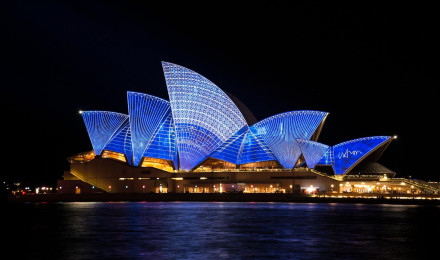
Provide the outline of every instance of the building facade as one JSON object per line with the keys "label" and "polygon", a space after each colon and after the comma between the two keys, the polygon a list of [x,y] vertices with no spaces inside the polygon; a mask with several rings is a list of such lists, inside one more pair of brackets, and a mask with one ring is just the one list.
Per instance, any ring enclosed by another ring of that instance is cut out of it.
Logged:
{"label": "building facade", "polygon": [[[105,111],[85,111],[81,112],[93,149],[89,152],[82,153],[68,158],[71,167],[64,180],[59,183],[59,192],[72,192],[62,186],[75,180],[80,184],[71,185],[77,193],[81,182],[90,189],[89,185],[101,192],[174,192],[178,193],[247,192],[269,193],[280,192],[301,192],[305,193],[326,192],[352,192],[356,191],[377,192],[396,188],[382,183],[393,180],[395,173],[376,162],[394,138],[390,136],[377,136],[360,138],[331,146],[319,143],[318,139],[327,116],[327,112],[304,110],[281,113],[254,123],[242,112],[244,108],[213,83],[201,75],[187,68],[167,62],[161,62],[169,95],[169,101],[143,93],[127,92],[128,114]],[[399,191],[407,192],[421,191],[410,187],[409,181],[398,181]]]}

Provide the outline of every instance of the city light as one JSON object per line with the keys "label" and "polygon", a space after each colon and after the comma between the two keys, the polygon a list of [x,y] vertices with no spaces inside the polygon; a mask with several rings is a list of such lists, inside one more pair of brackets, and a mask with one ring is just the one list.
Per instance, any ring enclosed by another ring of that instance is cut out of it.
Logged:
{"label": "city light", "polygon": [[306,189],[308,193],[314,193],[312,192],[316,191],[317,188],[315,187],[312,186],[314,185],[309,185],[311,186]]}
{"label": "city light", "polygon": [[[175,187],[182,187],[184,192],[240,192],[283,193],[297,191],[303,193],[351,193],[362,192],[367,193],[395,191],[408,192],[405,185],[415,183],[401,178],[395,179],[392,171],[365,173],[369,163],[375,163],[385,148],[398,136],[369,136],[345,141],[331,146],[317,142],[321,130],[328,113],[319,111],[309,110],[289,111],[273,115],[251,124],[246,121],[244,112],[238,104],[216,85],[203,76],[185,67],[167,62],[162,63],[169,100],[138,92],[127,92],[128,114],[105,111],[80,111],[94,151],[78,155],[73,159],[68,158],[73,169],[76,163],[82,163],[85,168],[89,167],[88,163],[96,159],[113,159],[120,163],[125,172],[106,183],[99,183],[89,176],[75,176],[83,180],[90,180],[91,187],[104,187],[116,180],[125,181],[121,184],[117,184],[112,192],[136,192],[142,185],[142,192],[175,192]],[[262,174],[244,174],[239,177],[237,172],[252,172],[258,172]],[[322,184],[320,176],[329,177],[329,181]],[[144,186],[144,180],[158,181]],[[77,192],[85,193],[86,189],[77,188]],[[418,193],[423,190],[420,185],[416,185]],[[135,185],[129,191],[127,183]],[[219,185],[216,179],[225,181]],[[235,181],[243,183],[235,186]],[[127,172],[124,167],[131,167]],[[299,172],[298,176],[290,176]]]}

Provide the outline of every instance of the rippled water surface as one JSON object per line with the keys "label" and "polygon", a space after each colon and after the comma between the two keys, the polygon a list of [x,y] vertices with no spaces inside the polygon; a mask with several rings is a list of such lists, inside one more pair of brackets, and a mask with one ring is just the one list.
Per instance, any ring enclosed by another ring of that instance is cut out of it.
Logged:
{"label": "rippled water surface", "polygon": [[20,258],[27,257],[53,259],[257,259],[420,259],[430,256],[437,260],[440,243],[440,207],[419,206],[345,204],[260,203],[150,202],[125,202],[123,203],[31,203],[6,205],[2,232],[8,239],[6,248]]}

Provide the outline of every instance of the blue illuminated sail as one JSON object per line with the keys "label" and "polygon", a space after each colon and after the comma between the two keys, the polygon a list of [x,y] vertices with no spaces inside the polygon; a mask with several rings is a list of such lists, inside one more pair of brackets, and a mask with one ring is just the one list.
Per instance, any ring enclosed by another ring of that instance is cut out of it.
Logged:
{"label": "blue illuminated sail", "polygon": [[221,145],[239,130],[247,124],[243,116],[237,107],[229,97],[218,87],[206,78],[191,70],[181,66],[166,62],[162,62],[163,69],[168,90],[176,134],[176,138],[179,156],[180,166],[182,170],[191,170],[205,159]]}
{"label": "blue illuminated sail", "polygon": [[280,164],[285,168],[293,168],[298,160],[301,153],[300,149],[295,139],[303,139],[307,140],[311,138],[328,113],[316,111],[292,111],[289,112],[278,114],[265,119],[255,124],[254,126],[257,130],[259,135],[265,142],[273,153]]}
{"label": "blue illuminated sail", "polygon": [[120,113],[105,111],[83,111],[82,116],[90,139],[95,153],[96,155],[100,155],[103,149],[109,141],[110,139],[128,118],[128,116]]}
{"label": "blue illuminated sail", "polygon": [[128,105],[130,121],[130,125],[132,138],[133,162],[134,166],[138,166],[145,152],[153,140],[152,138],[155,134],[168,118],[171,113],[171,110],[169,102],[160,98],[146,94],[134,92],[127,92]]}
{"label": "blue illuminated sail", "polygon": [[356,139],[338,144],[338,145],[333,146],[334,163],[333,166],[336,174],[345,174],[351,169],[360,161],[370,154],[380,146],[391,138],[388,136],[376,136],[372,137],[368,137]]}
{"label": "blue illuminated sail", "polygon": [[296,139],[297,142],[303,155],[307,165],[310,168],[314,168],[315,166],[323,157],[330,148],[328,145],[322,144],[314,141],[301,139]]}
{"label": "blue illuminated sail", "polygon": [[333,151],[333,147],[329,147],[322,157],[316,164],[317,165],[329,165],[333,166],[334,164],[334,158]]}
{"label": "blue illuminated sail", "polygon": [[252,125],[247,132],[247,135],[243,145],[242,152],[239,158],[238,164],[244,164],[264,161],[268,161],[277,160],[273,154],[270,149],[259,136],[257,131]]}
{"label": "blue illuminated sail", "polygon": [[[275,115],[249,126],[239,109],[230,97],[213,83],[201,75],[187,68],[163,61],[162,65],[170,101],[146,94],[134,92],[127,92],[128,108],[129,115],[104,111],[90,111],[82,112],[82,116],[95,153],[100,156],[104,150],[125,154],[129,164],[139,167],[144,157],[155,158],[172,161],[175,168],[190,171],[210,157],[239,165],[268,161],[277,161],[283,168],[290,169],[295,167],[302,153],[308,167],[313,168],[317,165],[331,165],[336,174],[347,174],[358,164],[374,152],[378,150],[374,155],[380,156],[380,148],[391,139],[387,136],[378,136],[356,139],[333,146],[329,146],[315,142],[328,113],[317,111],[292,111]],[[242,168],[255,167],[252,165],[246,165]],[[244,105],[238,105],[243,109]]]}
{"label": "blue illuminated sail", "polygon": [[129,121],[128,117],[124,122],[120,128],[113,136],[104,148],[104,150],[106,150],[121,153],[125,155],[127,159],[128,164],[132,165],[132,151],[131,134],[129,122]]}
{"label": "blue illuminated sail", "polygon": [[239,162],[239,158],[241,154],[243,146],[244,140],[246,136],[248,130],[248,126],[244,126],[244,127],[231,137],[219,147],[216,149],[210,157],[230,162],[236,164],[240,163]]}
{"label": "blue illuminated sail", "polygon": [[173,161],[175,170],[178,166],[177,157],[177,148],[175,142],[175,136],[172,115],[173,114],[169,113],[165,121],[161,124],[159,128],[155,133],[150,144],[144,153],[142,157],[158,158]]}

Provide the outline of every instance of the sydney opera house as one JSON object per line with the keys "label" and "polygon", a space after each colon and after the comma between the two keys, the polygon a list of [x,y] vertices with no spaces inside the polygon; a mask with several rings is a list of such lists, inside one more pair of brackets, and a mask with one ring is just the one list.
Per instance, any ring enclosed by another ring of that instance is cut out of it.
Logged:
{"label": "sydney opera house", "polygon": [[332,145],[317,142],[328,112],[303,110],[280,113],[257,122],[251,113],[238,99],[226,93],[205,77],[187,68],[167,62],[162,62],[165,79],[170,101],[143,93],[127,92],[128,114],[105,111],[82,111],[81,113],[93,150],[69,157],[70,169],[59,182],[58,192],[73,192],[80,193],[96,191],[118,193],[130,192],[179,193],[248,192],[257,193],[294,192],[303,193],[328,192],[417,192],[422,189],[410,180],[394,178],[396,173],[377,162],[394,138],[390,136],[378,136],[364,137]]}

